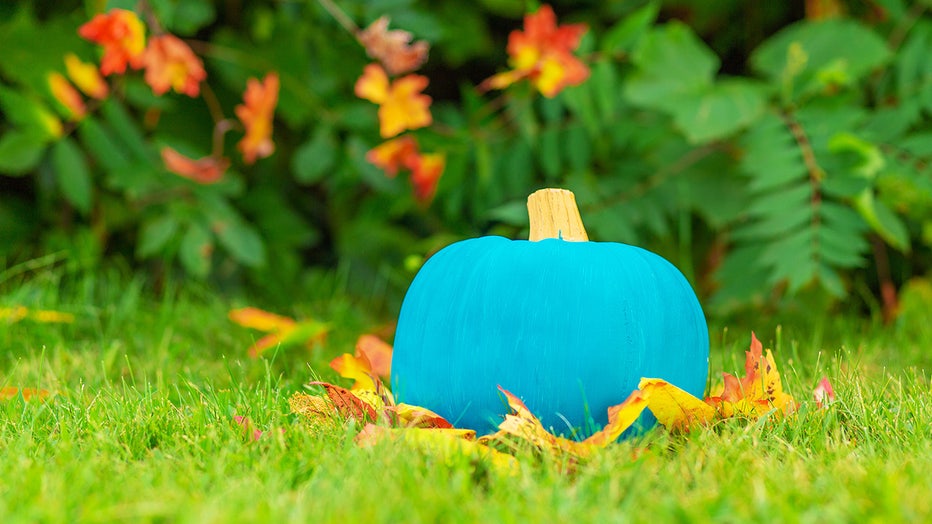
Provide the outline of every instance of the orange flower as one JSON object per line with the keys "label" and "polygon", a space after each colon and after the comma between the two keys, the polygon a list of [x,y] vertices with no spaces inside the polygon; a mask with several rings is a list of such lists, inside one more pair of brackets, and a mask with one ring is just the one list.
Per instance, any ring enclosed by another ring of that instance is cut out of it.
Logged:
{"label": "orange flower", "polygon": [[143,67],[145,46],[144,25],[134,12],[121,9],[112,9],[107,13],[97,15],[90,21],[81,26],[78,31],[80,36],[104,47],[104,54],[102,58],[100,70],[102,74],[107,75],[114,73],[123,74],[128,64],[133,70]]}
{"label": "orange flower", "polygon": [[428,202],[433,198],[437,185],[445,166],[445,156],[442,154],[432,153],[428,154],[418,155],[411,164],[411,182],[414,187],[415,197],[422,202]]}
{"label": "orange flower", "polygon": [[416,141],[409,136],[404,136],[386,142],[368,151],[366,155],[366,160],[384,171],[389,178],[394,178],[400,168],[408,166],[412,161],[412,157],[419,155]]}
{"label": "orange flower", "polygon": [[83,99],[80,94],[63,75],[57,72],[50,72],[47,78],[52,95],[67,111],[71,119],[77,121],[83,118],[86,114],[86,108]]}
{"label": "orange flower", "polygon": [[105,99],[109,94],[109,90],[108,86],[94,65],[81,61],[74,53],[68,53],[64,58],[67,74],[71,81],[87,96],[97,99]]}
{"label": "orange flower", "polygon": [[427,59],[429,45],[424,41],[420,41],[410,44],[413,37],[409,32],[398,30],[388,30],[389,18],[383,15],[364,30],[360,31],[357,35],[358,40],[365,48],[369,57],[379,60],[388,72],[393,75],[403,74],[418,69]]}
{"label": "orange flower", "polygon": [[226,158],[204,157],[196,160],[186,156],[167,146],[162,148],[161,155],[165,167],[170,171],[178,175],[192,180],[201,184],[211,184],[217,182],[222,178],[230,163]]}
{"label": "orange flower", "polygon": [[384,138],[393,137],[406,130],[419,128],[432,124],[432,117],[429,109],[431,98],[420,93],[428,84],[428,78],[418,75],[407,75],[391,83],[386,73],[378,64],[370,64],[365,67],[364,72],[355,85],[355,94],[359,97],[370,101],[379,105],[380,134]]}
{"label": "orange flower", "polygon": [[404,136],[386,142],[368,151],[366,157],[369,162],[385,171],[386,176],[393,178],[397,175],[398,170],[402,168],[410,170],[412,183],[416,198],[423,202],[430,201],[435,193],[438,180],[441,176],[445,166],[445,155],[436,153],[422,154],[415,139],[409,136]]}
{"label": "orange flower", "polygon": [[244,96],[244,104],[236,106],[235,111],[237,116],[243,124],[247,132],[237,146],[242,153],[246,164],[253,164],[257,158],[264,158],[270,156],[276,149],[271,138],[273,123],[274,111],[277,104],[279,88],[279,77],[275,72],[267,74],[262,82],[256,79],[249,79]]}
{"label": "orange flower", "polygon": [[524,78],[528,79],[537,90],[550,99],[567,87],[581,84],[589,75],[588,67],[572,55],[587,27],[583,24],[574,24],[557,26],[555,14],[549,5],[543,5],[538,11],[525,17],[525,31],[511,31],[507,49],[513,70],[495,75],[482,83],[486,88],[501,89]]}
{"label": "orange flower", "polygon": [[171,89],[194,98],[199,94],[199,83],[207,78],[202,62],[194,53],[188,45],[171,33],[151,38],[145,53],[145,63],[146,67],[145,80],[150,86],[155,94],[162,95]]}

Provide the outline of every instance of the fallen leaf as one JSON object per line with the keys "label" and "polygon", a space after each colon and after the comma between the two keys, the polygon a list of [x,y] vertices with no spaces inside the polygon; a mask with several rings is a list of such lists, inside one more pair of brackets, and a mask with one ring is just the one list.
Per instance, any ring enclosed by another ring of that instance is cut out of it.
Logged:
{"label": "fallen leaf", "polygon": [[370,364],[370,368],[373,373],[380,378],[387,379],[390,377],[390,373],[393,349],[391,345],[374,335],[369,334],[365,334],[360,336],[356,343],[356,356],[364,356]]}
{"label": "fallen leaf", "polygon": [[521,469],[515,457],[483,445],[474,440],[476,434],[471,430],[448,428],[390,428],[369,423],[356,437],[357,444],[363,447],[371,447],[382,441],[395,441],[429,455],[439,457],[451,466],[464,457],[476,461],[485,461],[498,471],[509,474],[517,474]]}
{"label": "fallen leaf", "polygon": [[396,424],[406,427],[435,428],[444,429],[454,428],[447,420],[432,411],[422,407],[410,405],[404,403],[386,408],[390,413],[396,415]]}
{"label": "fallen leaf", "polygon": [[746,353],[745,377],[739,379],[727,373],[723,373],[723,385],[705,401],[716,408],[723,418],[739,415],[756,418],[764,415],[775,409],[784,414],[789,413],[795,409],[796,403],[792,396],[784,392],[779,372],[770,349],[763,351],[762,345],[753,332],[750,348]]}
{"label": "fallen leaf", "polygon": [[557,436],[546,430],[525,404],[519,398],[503,388],[498,389],[504,394],[513,413],[506,416],[504,421],[499,425],[499,432],[480,438],[480,442],[489,443],[502,440],[508,436],[523,440],[544,451],[555,455],[566,454],[579,458],[587,457],[597,448],[604,447],[613,442],[634,422],[646,406],[646,397],[638,392],[634,392],[622,403],[609,409],[609,424],[601,431],[581,442]]}
{"label": "fallen leaf", "polygon": [[41,401],[49,397],[51,394],[48,390],[37,388],[32,388],[28,387],[22,388],[8,386],[0,388],[0,400],[6,400],[15,398],[21,395],[25,401],[39,400]]}
{"label": "fallen leaf", "polygon": [[315,381],[309,383],[309,385],[320,386],[324,388],[330,401],[338,413],[345,418],[353,418],[359,420],[377,420],[377,414],[375,408],[371,405],[357,396],[349,390],[326,382]]}
{"label": "fallen leaf", "polygon": [[642,378],[638,387],[647,397],[647,406],[657,419],[660,424],[671,430],[686,430],[697,424],[704,424],[712,420],[716,414],[715,409],[707,403],[672,384],[661,379],[649,378]]}
{"label": "fallen leaf", "polygon": [[826,407],[830,404],[835,401],[836,397],[832,385],[827,377],[822,377],[822,378],[813,392],[813,397],[818,408]]}

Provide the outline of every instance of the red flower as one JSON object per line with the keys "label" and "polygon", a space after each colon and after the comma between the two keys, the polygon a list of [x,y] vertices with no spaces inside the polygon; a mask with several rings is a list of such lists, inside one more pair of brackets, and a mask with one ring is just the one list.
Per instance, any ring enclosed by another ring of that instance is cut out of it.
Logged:
{"label": "red flower", "polygon": [[80,36],[104,47],[104,54],[102,58],[100,70],[102,74],[107,75],[114,73],[123,74],[128,64],[133,70],[143,67],[145,46],[144,25],[134,12],[121,9],[112,9],[107,13],[97,15],[90,21],[81,26],[78,31]]}
{"label": "red flower", "polygon": [[414,161],[412,159],[418,155],[418,146],[414,139],[409,136],[404,136],[383,143],[367,152],[365,160],[382,169],[389,178],[394,178],[401,167],[406,167]]}
{"label": "red flower", "polygon": [[511,32],[507,49],[513,70],[495,75],[484,82],[485,87],[501,89],[524,78],[528,79],[537,90],[547,97],[553,97],[566,87],[580,84],[589,77],[589,68],[571,53],[577,48],[582,35],[588,30],[584,24],[574,24],[557,26],[555,14],[549,5],[543,5],[537,12],[526,16],[524,32],[516,30]]}
{"label": "red flower", "polygon": [[171,89],[194,98],[199,94],[199,85],[207,76],[202,62],[194,53],[187,44],[173,35],[165,34],[151,39],[145,53],[145,80],[150,86],[155,94],[162,95]]}
{"label": "red flower", "polygon": [[445,167],[445,156],[442,154],[432,153],[419,155],[414,159],[410,166],[411,170],[411,181],[414,187],[415,197],[422,202],[429,202],[433,197],[436,191],[436,187]]}
{"label": "red flower", "polygon": [[270,156],[276,149],[271,138],[273,126],[274,111],[277,104],[279,88],[279,76],[275,73],[268,73],[262,83],[256,79],[249,79],[244,96],[244,104],[236,106],[235,111],[237,116],[243,124],[246,130],[245,136],[237,145],[238,149],[242,152],[245,163],[252,164],[258,158],[264,158]]}
{"label": "red flower", "polygon": [[167,146],[161,149],[161,156],[166,169],[178,175],[189,179],[201,184],[212,184],[220,180],[229,166],[229,162],[226,158],[204,157],[196,160],[182,154]]}

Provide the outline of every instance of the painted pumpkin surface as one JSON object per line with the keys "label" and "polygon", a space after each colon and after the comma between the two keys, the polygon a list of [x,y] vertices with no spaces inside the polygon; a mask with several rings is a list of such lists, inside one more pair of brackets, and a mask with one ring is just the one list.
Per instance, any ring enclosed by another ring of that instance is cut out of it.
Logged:
{"label": "painted pumpkin surface", "polygon": [[[457,242],[436,253],[424,264],[407,292],[398,321],[392,367],[393,391],[400,402],[425,406],[457,425],[483,433],[493,430],[509,410],[496,386],[500,386],[520,396],[545,426],[569,435],[579,430],[584,435],[607,423],[606,409],[624,400],[643,376],[660,377],[699,397],[703,393],[707,377],[709,344],[705,319],[695,294],[682,274],[664,258],[643,249],[621,243],[574,241],[556,238],[529,241],[490,236]],[[641,428],[654,423],[649,413],[641,418]]]}

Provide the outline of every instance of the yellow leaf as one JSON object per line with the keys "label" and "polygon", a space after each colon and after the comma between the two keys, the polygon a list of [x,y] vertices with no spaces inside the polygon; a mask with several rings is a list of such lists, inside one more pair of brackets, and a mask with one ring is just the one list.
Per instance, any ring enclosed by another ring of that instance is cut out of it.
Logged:
{"label": "yellow leaf", "polygon": [[333,359],[329,364],[341,377],[351,379],[355,381],[351,388],[353,391],[366,390],[376,390],[376,385],[368,359],[364,356],[360,357],[346,353]]}
{"label": "yellow leaf", "polygon": [[703,424],[709,422],[716,414],[715,409],[702,400],[663,380],[650,378],[642,378],[638,387],[647,395],[647,406],[655,416],[660,424],[671,430],[680,430],[687,429],[697,424]]}
{"label": "yellow leaf", "polygon": [[382,441],[394,441],[422,452],[442,458],[446,464],[452,466],[460,459],[465,457],[475,461],[485,461],[498,471],[514,476],[520,472],[519,462],[512,456],[483,445],[474,440],[475,432],[461,429],[390,428],[369,423],[356,437],[357,444],[364,447],[370,447]]}
{"label": "yellow leaf", "polygon": [[617,440],[623,432],[633,424],[648,405],[649,401],[649,395],[639,390],[634,390],[627,399],[620,404],[608,408],[608,424],[600,431],[583,441],[584,445],[603,447]]}
{"label": "yellow leaf", "polygon": [[252,307],[246,307],[230,311],[228,315],[232,321],[244,327],[250,328],[266,332],[280,332],[292,327],[295,323],[293,319],[268,312]]}

